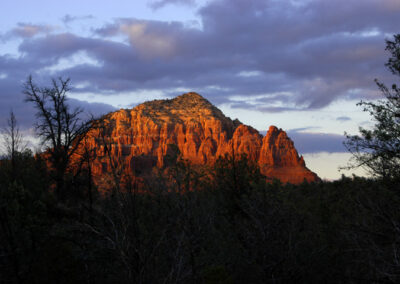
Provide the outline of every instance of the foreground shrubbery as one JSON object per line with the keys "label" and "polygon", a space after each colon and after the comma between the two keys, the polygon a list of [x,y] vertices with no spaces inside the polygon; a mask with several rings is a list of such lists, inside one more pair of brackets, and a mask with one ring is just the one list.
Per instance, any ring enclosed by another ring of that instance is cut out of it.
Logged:
{"label": "foreground shrubbery", "polygon": [[58,201],[52,191],[43,163],[27,152],[15,158],[20,166],[11,171],[9,160],[2,160],[0,173],[0,278],[2,283],[257,283],[274,282],[278,283],[297,282],[309,283],[318,282],[398,282],[400,269],[400,189],[398,181],[372,180],[357,177],[313,184],[283,185],[277,181],[266,183],[256,169],[243,161],[222,160],[206,174],[199,173],[182,163],[176,165],[167,177],[160,174],[138,192],[135,184],[127,188],[102,197],[94,193],[89,201],[85,174],[66,183],[70,194],[66,200]]}

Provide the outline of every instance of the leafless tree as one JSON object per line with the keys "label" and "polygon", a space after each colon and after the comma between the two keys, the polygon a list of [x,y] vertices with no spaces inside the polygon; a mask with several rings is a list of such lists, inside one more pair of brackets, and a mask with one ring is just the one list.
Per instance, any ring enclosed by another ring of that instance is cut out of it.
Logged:
{"label": "leafless tree", "polygon": [[11,174],[12,178],[14,180],[17,167],[16,156],[26,148],[26,144],[23,139],[22,135],[19,129],[17,121],[13,111],[11,111],[7,123],[2,132],[3,144],[4,149],[6,157],[10,161],[11,165]]}
{"label": "leafless tree", "polygon": [[14,113],[12,110],[9,117],[7,121],[7,126],[4,128],[3,133],[4,145],[6,153],[6,154],[10,159],[14,158],[16,153],[22,151],[24,147],[23,139],[22,135],[19,130],[18,124]]}
{"label": "leafless tree", "polygon": [[62,79],[64,78],[52,79],[51,87],[39,87],[33,81],[30,75],[24,85],[23,92],[26,96],[25,100],[33,104],[36,110],[37,121],[35,124],[36,134],[41,140],[42,145],[46,146],[46,152],[48,156],[48,160],[52,168],[54,181],[56,186],[56,195],[61,199],[65,198],[64,185],[65,187],[65,174],[68,168],[72,156],[76,151],[85,135],[91,127],[92,123],[92,119],[85,120],[81,119],[82,109],[80,108],[71,109],[67,102],[67,94],[70,90],[70,79]]}

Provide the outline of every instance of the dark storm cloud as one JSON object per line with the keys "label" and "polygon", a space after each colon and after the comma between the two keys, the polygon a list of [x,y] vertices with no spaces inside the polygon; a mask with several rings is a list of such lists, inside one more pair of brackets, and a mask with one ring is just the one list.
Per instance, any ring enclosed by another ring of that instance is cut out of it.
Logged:
{"label": "dark storm cloud", "polygon": [[[373,81],[376,77],[390,82],[391,76],[384,68],[386,57],[384,39],[397,31],[400,24],[400,1],[396,0],[277,1],[241,0],[219,0],[210,2],[198,10],[201,23],[200,28],[194,28],[179,22],[150,21],[137,19],[118,19],[100,28],[93,29],[93,36],[82,36],[68,32],[37,33],[14,29],[11,33],[20,34],[23,40],[19,47],[20,57],[0,56],[0,81],[1,101],[7,106],[21,101],[21,83],[31,73],[40,81],[50,77],[67,76],[72,78],[74,84],[84,86],[74,91],[98,93],[110,95],[126,92],[161,90],[167,95],[181,94],[180,90],[197,91],[216,104],[231,103],[232,107],[257,109],[266,112],[317,109],[325,106],[337,99],[374,97],[378,92]],[[92,62],[83,60],[61,68],[51,68],[63,61],[72,62],[74,56],[83,52]],[[181,1],[154,1],[160,6]],[[74,20],[74,16],[66,16],[65,22]]]}

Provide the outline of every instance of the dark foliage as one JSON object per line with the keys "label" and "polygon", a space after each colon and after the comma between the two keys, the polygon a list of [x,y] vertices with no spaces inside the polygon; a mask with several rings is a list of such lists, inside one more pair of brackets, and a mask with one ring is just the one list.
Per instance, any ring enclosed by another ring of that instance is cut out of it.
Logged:
{"label": "dark foliage", "polygon": [[[375,102],[369,102],[361,101],[358,105],[362,106],[364,111],[369,113],[372,117],[375,124],[373,128],[370,129],[359,127],[360,135],[346,135],[347,139],[344,144],[349,151],[353,154],[353,164],[349,167],[362,167],[366,169],[373,175],[377,177],[390,178],[400,178],[400,88],[394,83],[390,88],[376,79],[377,86],[386,99]],[[394,41],[386,40],[386,50],[389,51],[391,56],[385,64],[394,75],[400,76],[400,34],[394,36]]]}
{"label": "dark foliage", "polygon": [[[167,175],[161,174],[139,188],[136,184],[103,196],[95,195],[90,202],[85,194],[75,195],[74,202],[58,203],[51,193],[51,181],[47,176],[44,163],[28,152],[18,153],[17,163],[22,163],[25,167],[18,167],[17,180],[11,180],[9,159],[1,162],[0,179],[0,277],[3,283],[281,283],[399,282],[400,216],[398,209],[400,205],[399,183],[359,178],[343,178],[339,181],[297,185],[283,185],[278,180],[268,184],[245,159],[222,159],[207,173],[190,168],[181,160]],[[85,183],[78,188],[68,188],[69,192],[78,191],[86,192]],[[81,179],[87,178],[87,173],[83,173]]]}

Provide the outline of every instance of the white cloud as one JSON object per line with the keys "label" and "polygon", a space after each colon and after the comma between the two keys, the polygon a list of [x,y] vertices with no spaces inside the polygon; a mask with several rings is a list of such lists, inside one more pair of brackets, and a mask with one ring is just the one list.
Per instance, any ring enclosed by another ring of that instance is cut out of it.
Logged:
{"label": "white cloud", "polygon": [[38,69],[38,73],[47,74],[53,74],[57,72],[76,67],[76,66],[83,65],[88,65],[96,67],[101,67],[102,65],[103,64],[91,56],[85,51],[79,51],[67,57],[64,57],[60,58],[56,64],[49,66],[47,66],[39,70]]}

